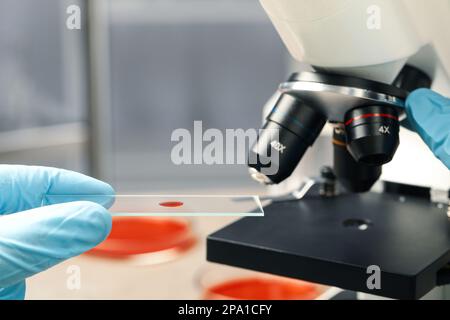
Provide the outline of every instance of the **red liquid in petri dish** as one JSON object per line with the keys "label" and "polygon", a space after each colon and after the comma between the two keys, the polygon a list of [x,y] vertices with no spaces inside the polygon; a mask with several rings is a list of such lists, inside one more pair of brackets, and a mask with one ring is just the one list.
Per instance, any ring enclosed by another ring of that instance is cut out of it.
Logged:
{"label": "red liquid in petri dish", "polygon": [[116,257],[124,257],[132,255],[155,253],[172,249],[183,251],[192,247],[195,242],[195,238],[192,232],[190,224],[187,220],[171,218],[137,217],[113,217],[112,230],[107,239],[89,252],[91,254]]}
{"label": "red liquid in petri dish", "polygon": [[301,281],[279,279],[275,278],[250,277],[240,279],[230,280],[213,286],[207,289],[204,298],[208,300],[221,299],[244,300],[312,300],[317,298],[321,293],[318,285]]}

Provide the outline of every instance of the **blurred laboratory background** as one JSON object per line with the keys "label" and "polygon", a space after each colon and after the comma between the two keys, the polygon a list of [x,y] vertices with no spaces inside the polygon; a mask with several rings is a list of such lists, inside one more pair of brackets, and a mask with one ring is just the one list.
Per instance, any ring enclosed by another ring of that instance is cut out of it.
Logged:
{"label": "blurred laboratory background", "polygon": [[[72,0],[0,0],[0,163],[46,165],[81,171],[110,182],[120,193],[164,192],[168,190],[217,189],[256,187],[248,177],[245,165],[198,166],[177,166],[171,163],[171,133],[178,128],[192,129],[194,120],[202,120],[204,129],[260,128],[262,107],[279,84],[288,74],[292,63],[276,32],[257,1],[253,0],[101,0],[92,1]],[[67,7],[74,3],[82,8],[82,30],[68,30],[65,25]]]}
{"label": "blurred laboratory background", "polygon": [[[249,178],[246,165],[214,165],[176,166],[171,162],[172,132],[180,127],[193,131],[194,120],[202,120],[203,128],[232,129],[260,128],[263,106],[283,80],[293,71],[303,67],[293,62],[274,28],[257,0],[0,0],[0,163],[51,166],[82,172],[109,182],[119,194],[197,194],[246,195],[262,194],[267,191]],[[211,264],[205,261],[205,240],[207,235],[231,222],[234,218],[197,218],[183,219],[114,219],[111,237],[93,251],[68,261],[28,280],[27,299],[195,299],[206,298],[301,299],[330,298],[340,290]],[[319,165],[331,160],[329,136],[315,142],[315,153],[310,153],[302,166],[302,175],[317,175]],[[81,9],[81,30],[70,30],[66,27],[67,7],[77,4]],[[73,287],[69,282],[78,269],[81,273],[81,285]],[[222,294],[225,287],[229,295]]]}
{"label": "blurred laboratory background", "polygon": [[[276,32],[256,0],[0,0],[0,163],[52,166],[83,172],[111,183],[118,193],[149,194],[258,194],[264,190],[249,178],[246,165],[178,166],[171,163],[172,131],[179,128],[193,129],[194,120],[202,120],[204,128],[231,129],[260,128],[263,107],[278,85],[289,73],[292,63]],[[248,281],[236,286],[236,298],[250,286],[255,294],[270,294],[266,296],[246,296],[250,298],[313,298],[324,291],[322,287],[268,277],[262,283],[258,274],[209,264],[205,260],[205,239],[208,234],[231,222],[234,218],[150,219],[141,220],[114,220],[113,231],[108,240],[92,252],[70,260],[28,280],[27,299],[169,299],[228,298],[220,294],[221,283],[237,277]],[[67,9],[71,4],[81,7],[81,30],[66,29]],[[71,274],[81,271],[80,287],[70,287]],[[119,241],[127,250],[114,247]],[[271,296],[273,292],[292,294]]]}

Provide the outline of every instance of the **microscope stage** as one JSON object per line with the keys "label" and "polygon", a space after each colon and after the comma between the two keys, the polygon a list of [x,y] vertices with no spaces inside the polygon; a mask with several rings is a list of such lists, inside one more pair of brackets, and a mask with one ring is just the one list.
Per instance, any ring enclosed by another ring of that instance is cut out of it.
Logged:
{"label": "microscope stage", "polygon": [[[317,196],[308,196],[302,200],[274,203],[266,207],[264,217],[245,218],[209,236],[207,242],[207,257],[209,261],[318,283],[390,298],[403,299],[419,299],[439,284],[447,283],[449,273],[446,266],[450,261],[450,222],[447,216],[446,208],[440,208],[426,199],[409,196],[402,197],[392,194],[367,193],[359,195],[352,194],[329,198]],[[380,289],[369,290],[367,283],[374,270],[367,270],[371,266],[380,267]]]}

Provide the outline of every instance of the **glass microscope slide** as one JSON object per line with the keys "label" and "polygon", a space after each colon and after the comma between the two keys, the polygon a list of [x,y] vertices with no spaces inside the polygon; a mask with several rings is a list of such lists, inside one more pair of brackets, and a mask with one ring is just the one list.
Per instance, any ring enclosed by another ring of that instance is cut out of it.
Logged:
{"label": "glass microscope slide", "polygon": [[113,216],[182,216],[186,217],[197,216],[249,216],[253,217],[264,216],[264,212],[260,200],[258,196],[222,196],[190,195],[176,195],[172,196],[160,195],[54,195],[44,195],[42,202],[43,206],[48,205],[78,201],[89,201],[98,203],[108,208]]}

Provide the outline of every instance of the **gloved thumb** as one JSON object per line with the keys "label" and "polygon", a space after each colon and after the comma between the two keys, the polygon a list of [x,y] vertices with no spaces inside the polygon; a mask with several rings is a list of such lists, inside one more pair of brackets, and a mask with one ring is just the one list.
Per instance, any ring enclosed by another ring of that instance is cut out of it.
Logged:
{"label": "gloved thumb", "polygon": [[440,95],[433,91],[426,89],[419,89],[410,94],[406,102],[406,109],[410,126],[419,134],[435,155],[438,158],[450,169],[450,99]]}
{"label": "gloved thumb", "polygon": [[82,201],[54,205],[38,208],[0,217],[0,288],[17,285],[26,278],[45,270],[67,259],[78,255],[89,250],[104,240],[108,235],[111,229],[111,215],[105,208],[95,203]]}

